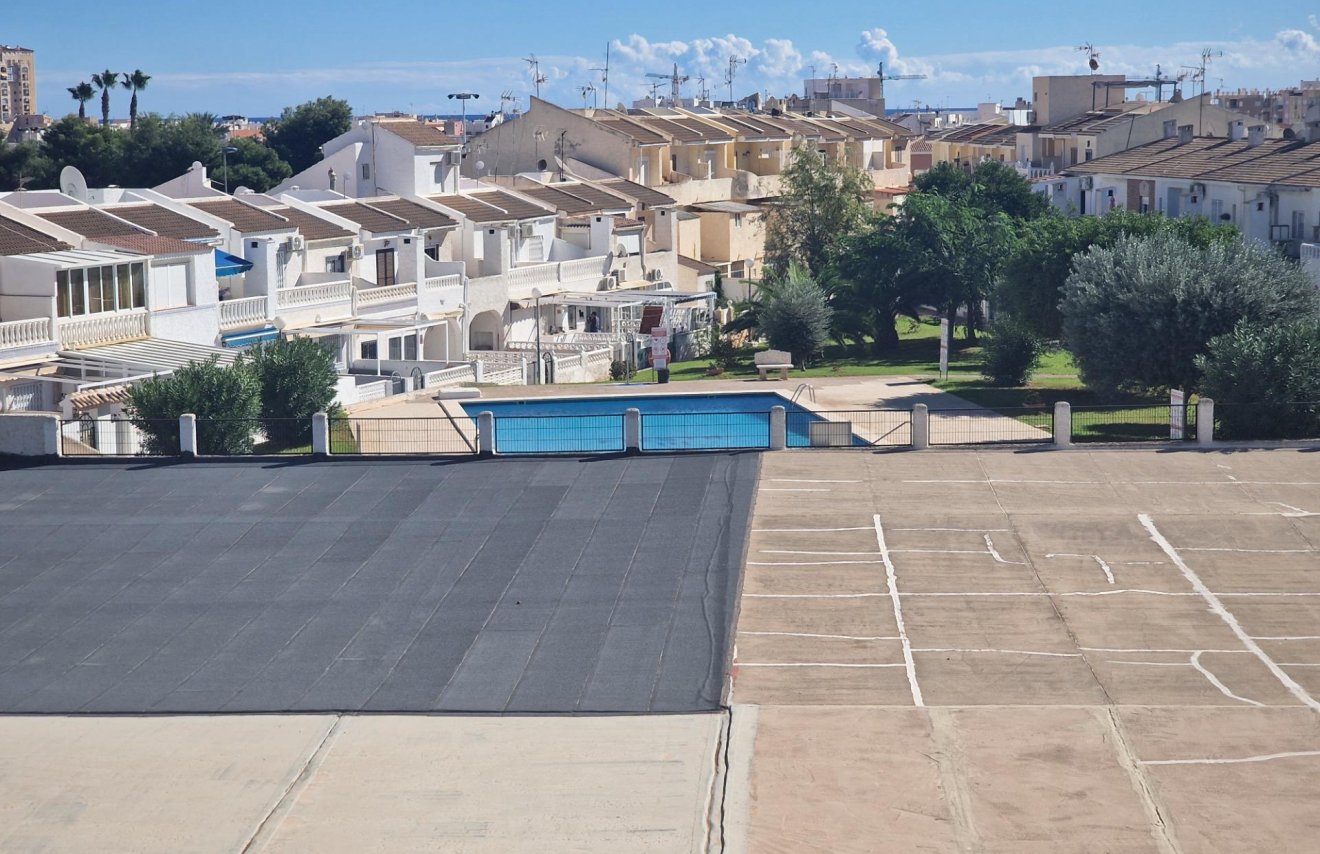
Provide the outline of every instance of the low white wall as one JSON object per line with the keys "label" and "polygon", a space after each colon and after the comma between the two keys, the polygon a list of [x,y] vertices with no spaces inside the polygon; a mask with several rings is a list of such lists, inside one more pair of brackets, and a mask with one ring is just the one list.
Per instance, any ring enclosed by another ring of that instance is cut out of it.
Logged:
{"label": "low white wall", "polygon": [[0,453],[19,456],[51,456],[58,455],[60,447],[59,432],[59,419],[56,415],[33,414],[0,414]]}

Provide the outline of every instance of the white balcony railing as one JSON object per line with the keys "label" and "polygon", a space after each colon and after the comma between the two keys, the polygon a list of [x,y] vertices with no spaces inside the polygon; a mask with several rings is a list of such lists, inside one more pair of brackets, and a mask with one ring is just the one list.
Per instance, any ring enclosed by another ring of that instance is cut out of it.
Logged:
{"label": "white balcony railing", "polygon": [[609,256],[597,256],[561,262],[559,271],[560,279],[567,282],[586,279],[599,279],[607,274],[609,263]]}
{"label": "white balcony railing", "polygon": [[103,314],[74,319],[66,318],[59,323],[59,337],[61,345],[66,348],[81,348],[107,345],[127,341],[148,338],[148,314],[145,310],[121,313]]}
{"label": "white balcony railing", "polygon": [[219,302],[221,329],[226,330],[263,325],[267,320],[267,298],[262,296],[231,300],[227,300]]}
{"label": "white balcony railing", "polygon": [[435,277],[430,277],[425,280],[424,289],[429,290],[438,290],[453,287],[461,287],[462,279],[460,275],[455,274]]}
{"label": "white balcony railing", "polygon": [[1320,262],[1320,243],[1302,243],[1299,252],[1301,260],[1306,261],[1315,261]]}
{"label": "white balcony railing", "polygon": [[357,308],[369,307],[397,301],[416,300],[417,286],[415,282],[390,286],[362,288],[355,290],[355,297]]}
{"label": "white balcony railing", "polygon": [[33,318],[0,323],[0,349],[33,346],[52,341],[51,330],[51,323],[49,318]]}
{"label": "white balcony railing", "polygon": [[280,309],[297,308],[323,303],[350,301],[352,297],[352,286],[348,279],[344,281],[298,286],[278,290],[278,305]]}
{"label": "white balcony railing", "polygon": [[510,289],[525,288],[557,284],[559,280],[558,269],[559,265],[552,263],[513,268],[505,274],[505,282]]}

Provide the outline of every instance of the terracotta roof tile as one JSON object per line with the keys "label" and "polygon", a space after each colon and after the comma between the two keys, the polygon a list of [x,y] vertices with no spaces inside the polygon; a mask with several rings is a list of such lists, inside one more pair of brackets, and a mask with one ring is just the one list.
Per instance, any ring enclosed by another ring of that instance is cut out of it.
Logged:
{"label": "terracotta roof tile", "polygon": [[616,210],[631,207],[631,203],[590,185],[578,183],[560,183],[533,187],[519,187],[519,192],[529,196],[564,213],[577,214],[609,210]]}
{"label": "terracotta roof tile", "polygon": [[552,216],[553,212],[498,190],[491,190],[462,195],[439,195],[429,197],[434,201],[461,214],[474,222],[482,223],[529,219]]}
{"label": "terracotta roof tile", "polygon": [[271,212],[286,219],[296,227],[305,240],[311,241],[352,238],[355,234],[326,219],[292,207],[273,207],[266,209]]}
{"label": "terracotta roof tile", "polygon": [[159,235],[185,240],[192,239],[214,239],[220,236],[219,232],[207,225],[184,215],[155,204],[141,204],[107,208],[106,211],[122,219],[127,220]]}
{"label": "terracotta roof tile", "polygon": [[623,178],[611,178],[595,181],[594,183],[640,202],[648,207],[671,205],[676,204],[676,200],[657,190],[635,183]]}
{"label": "terracotta roof tile", "polygon": [[71,249],[71,246],[28,226],[0,215],[0,256],[10,256]]}
{"label": "terracotta roof tile", "polygon": [[189,242],[172,237],[157,235],[129,234],[107,236],[96,239],[96,242],[148,255],[192,254],[206,253],[213,251],[210,246]]}
{"label": "terracotta roof tile", "polygon": [[437,127],[414,120],[394,120],[377,122],[377,127],[420,147],[448,147],[460,145],[460,140],[447,135]]}
{"label": "terracotta roof tile", "polygon": [[93,239],[113,235],[144,233],[146,231],[128,223],[123,222],[99,210],[91,208],[84,208],[75,210],[51,211],[33,211],[37,216],[84,237]]}
{"label": "terracotta roof tile", "polygon": [[444,213],[408,199],[397,198],[395,199],[370,199],[367,203],[376,208],[406,220],[415,227],[425,229],[454,227],[458,222]]}
{"label": "terracotta roof tile", "polygon": [[319,205],[320,209],[357,223],[361,227],[373,233],[388,233],[413,230],[412,224],[404,219],[362,202],[345,202]]}
{"label": "terracotta roof tile", "polygon": [[1320,189],[1320,142],[1310,143],[1300,140],[1266,140],[1252,147],[1245,140],[1199,137],[1181,145],[1177,138],[1164,139],[1064,169],[1063,175],[1102,174],[1120,174],[1144,177],[1176,178],[1200,181],[1208,180],[1254,184],[1279,184]]}
{"label": "terracotta roof tile", "polygon": [[293,224],[279,216],[236,200],[227,198],[217,200],[188,202],[190,206],[229,222],[241,233],[250,234],[274,231],[290,230],[294,228]]}

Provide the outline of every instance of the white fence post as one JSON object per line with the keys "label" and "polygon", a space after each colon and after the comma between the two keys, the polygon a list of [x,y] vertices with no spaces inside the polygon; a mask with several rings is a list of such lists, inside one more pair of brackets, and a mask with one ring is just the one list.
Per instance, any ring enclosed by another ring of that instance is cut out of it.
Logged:
{"label": "white fence post", "polygon": [[1066,448],[1072,445],[1072,417],[1070,404],[1065,401],[1057,401],[1054,407],[1053,420],[1053,445],[1057,448]]}
{"label": "white fence post", "polygon": [[1211,445],[1214,440],[1215,401],[1210,398],[1202,398],[1197,402],[1196,421],[1197,443],[1201,445]]}
{"label": "white fence post", "polygon": [[474,383],[481,384],[484,380],[484,376],[483,363],[479,360],[475,360],[471,362],[474,373]]}
{"label": "white fence post", "polygon": [[769,451],[785,450],[787,440],[786,417],[786,407],[779,405],[771,406],[769,417]]}
{"label": "white fence post", "polygon": [[927,404],[918,403],[912,407],[910,428],[911,436],[911,445],[914,450],[921,450],[928,449],[930,444],[929,414]]}
{"label": "white fence post", "polygon": [[633,455],[641,452],[641,413],[639,408],[627,408],[625,412],[624,428],[625,452]]}
{"label": "white fence post", "polygon": [[312,415],[312,455],[322,456],[331,454],[329,431],[328,413],[324,412],[317,412]]}
{"label": "white fence post", "polygon": [[186,457],[197,457],[198,449],[196,415],[191,413],[186,413],[179,416],[180,453]]}
{"label": "white fence post", "polygon": [[484,456],[492,456],[495,452],[495,421],[493,413],[489,411],[481,411],[478,416],[478,427],[479,455]]}

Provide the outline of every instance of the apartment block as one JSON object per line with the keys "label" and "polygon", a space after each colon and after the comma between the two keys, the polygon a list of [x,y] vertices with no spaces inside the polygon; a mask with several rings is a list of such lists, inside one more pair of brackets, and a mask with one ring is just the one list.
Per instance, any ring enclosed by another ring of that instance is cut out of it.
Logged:
{"label": "apartment block", "polygon": [[33,115],[38,112],[36,88],[35,53],[31,49],[8,45],[0,45],[0,123],[13,123],[19,116]]}

